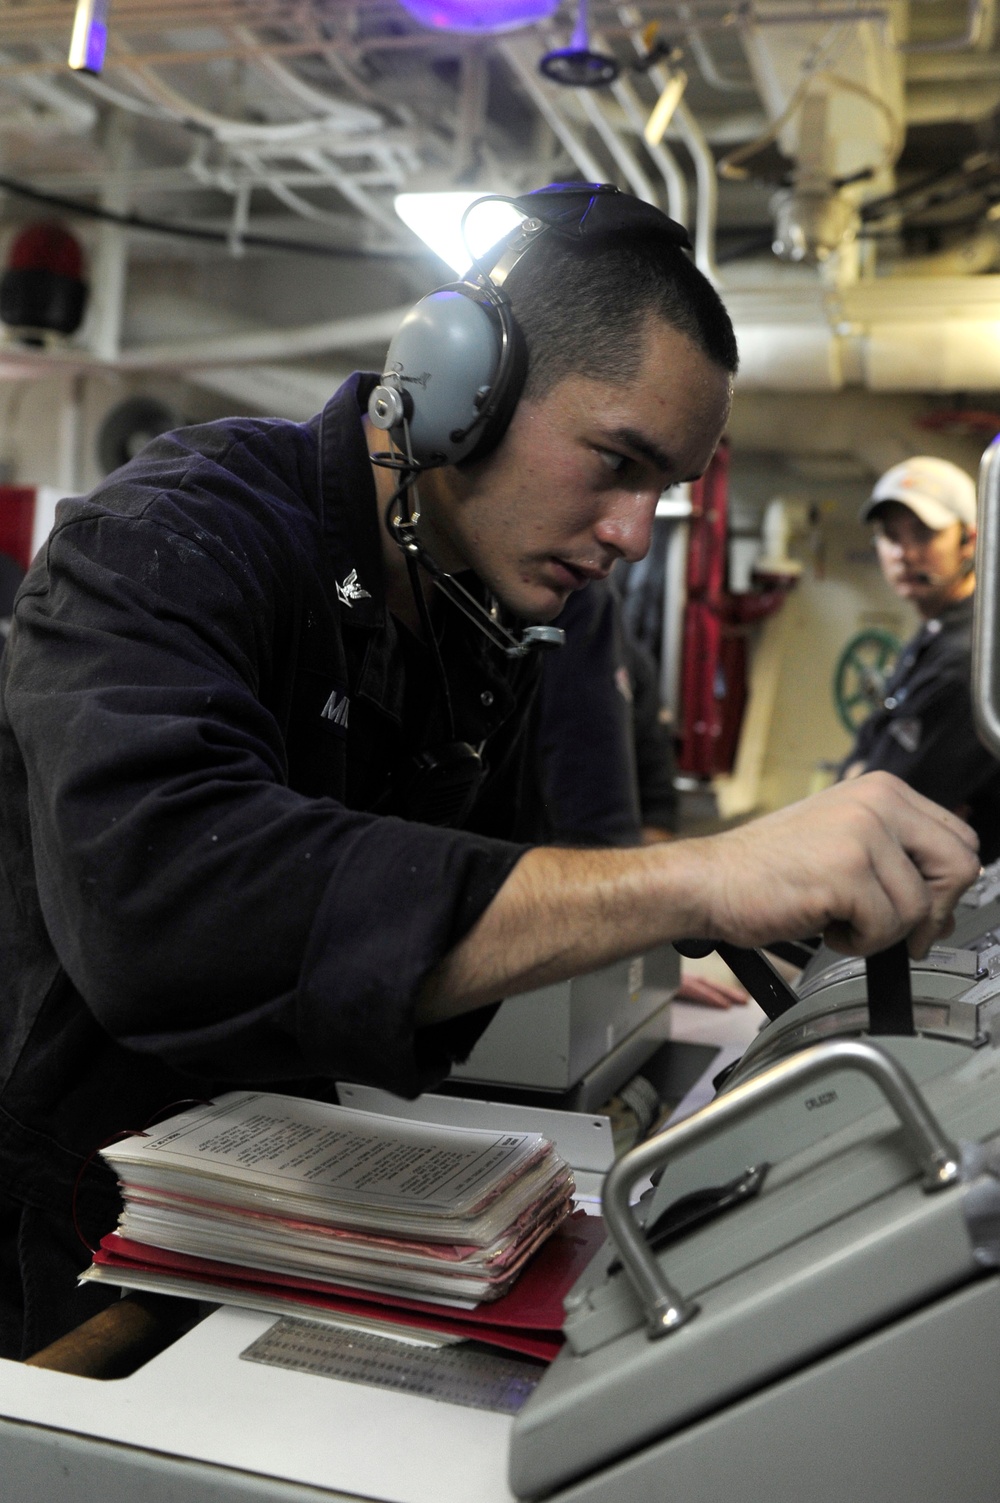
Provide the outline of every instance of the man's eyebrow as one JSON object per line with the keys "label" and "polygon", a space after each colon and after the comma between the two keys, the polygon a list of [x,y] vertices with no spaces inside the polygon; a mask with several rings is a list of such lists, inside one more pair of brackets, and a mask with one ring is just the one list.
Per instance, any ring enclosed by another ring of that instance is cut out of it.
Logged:
{"label": "man's eyebrow", "polygon": [[671,456],[637,430],[627,427],[622,427],[611,431],[608,435],[609,439],[631,449],[636,453],[645,458],[666,475],[674,473],[675,463]]}

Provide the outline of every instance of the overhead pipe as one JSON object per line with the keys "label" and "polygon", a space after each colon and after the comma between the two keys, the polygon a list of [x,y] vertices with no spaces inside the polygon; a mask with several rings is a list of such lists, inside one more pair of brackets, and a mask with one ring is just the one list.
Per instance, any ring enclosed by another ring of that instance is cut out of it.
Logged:
{"label": "overhead pipe", "polygon": [[[687,183],[673,153],[658,142],[654,147],[642,138],[649,110],[641,102],[632,84],[620,76],[609,84],[609,90],[621,109],[628,123],[642,141],[644,148],[659,170],[667,191],[667,206],[669,215],[687,228],[689,211]],[[633,153],[629,153],[629,162],[635,166],[637,176],[633,178],[622,162],[618,163],[633,186],[633,192],[652,203],[658,203],[657,197],[649,197],[636,186],[639,181],[650,184]],[[612,139],[605,138],[609,149],[615,154],[621,146],[621,138],[602,112],[600,129],[611,129]],[[610,53],[610,49],[603,35],[594,33],[593,43],[597,50]],[[582,88],[578,93],[585,107],[593,102],[588,90]]]}
{"label": "overhead pipe", "polygon": [[[691,157],[695,170],[697,191],[695,229],[695,262],[699,269],[717,286],[722,280],[716,261],[715,246],[718,200],[718,185],[714,158],[705,136],[683,97],[675,108],[672,122]],[[645,56],[646,49],[641,30],[641,16],[634,6],[626,5],[618,8],[619,20],[628,28],[632,44],[639,56]],[[670,73],[658,63],[649,69],[650,78],[661,94],[670,83]]]}
{"label": "overhead pipe", "polygon": [[[128,268],[128,235],[123,226],[105,221],[98,226],[92,269],[93,292],[90,313],[83,337],[95,354],[103,358],[113,360],[119,352],[124,311]],[[101,193],[101,207],[123,215],[130,209],[128,174],[133,148],[133,121],[130,115],[115,110],[108,123],[105,143],[108,159],[108,169]]]}
{"label": "overhead pipe", "polygon": [[717,286],[721,283],[722,277],[716,262],[715,248],[718,207],[718,183],[715,160],[704,134],[685,100],[681,98],[674,112],[674,121],[691,156],[695,167],[697,189],[695,235],[695,262],[699,269]]}
{"label": "overhead pipe", "polygon": [[[264,125],[234,120],[205,109],[169,86],[147,67],[136,67],[134,73],[139,85],[183,123],[194,124],[208,130],[218,141],[229,146],[275,147],[292,152],[297,144],[300,159],[312,165],[318,159],[301,150],[304,137],[314,137],[319,133],[344,131],[334,109],[325,118],[316,117],[285,123]],[[366,217],[392,233],[396,227],[392,216],[347,174],[341,171],[333,161],[324,157],[319,168],[320,185],[333,186]],[[345,133],[349,136],[362,134],[357,122],[368,118],[365,111],[356,111]]]}
{"label": "overhead pipe", "polygon": [[633,152],[628,149],[622,136],[607,117],[593,91],[581,88],[579,101],[635,196],[657,207],[658,198],[648,177],[640,166]]}
{"label": "overhead pipe", "polygon": [[106,103],[114,107],[145,118],[163,121],[176,119],[170,111],[153,103],[137,99],[108,84],[103,78],[99,78],[80,72],[75,75],[74,82]]}
{"label": "overhead pipe", "polygon": [[[8,86],[32,102],[62,117],[68,129],[80,135],[87,134],[93,130],[97,117],[96,108],[88,102],[74,97],[56,83],[42,77],[18,76],[10,79]],[[0,53],[0,64],[14,63],[8,54]],[[60,71],[65,68],[65,60],[60,59]]]}
{"label": "overhead pipe", "polygon": [[686,25],[685,37],[704,81],[711,87],[721,92],[753,92],[755,87],[752,78],[741,80],[729,78],[721,73],[699,28],[691,4],[683,3],[676,6],[678,16]]}
{"label": "overhead pipe", "polygon": [[215,392],[250,408],[257,408],[272,416],[282,417],[295,421],[306,421],[321,409],[350,373],[349,369],[322,371],[284,367],[279,365],[256,364],[252,366],[213,367],[189,372],[187,378],[191,384]]}
{"label": "overhead pipe", "polygon": [[[260,123],[226,117],[203,107],[162,80],[151,68],[130,55],[125,41],[119,38],[119,66],[128,68],[129,75],[143,91],[181,123],[203,127],[224,143],[234,141],[275,144],[289,144],[320,129],[348,135],[360,135],[371,128],[372,114],[353,106],[347,107],[351,113],[349,121],[338,119],[338,110],[347,113],[344,106],[332,99],[325,103],[319,113],[300,120],[278,123]],[[380,117],[376,119],[376,129],[384,123]]]}
{"label": "overhead pipe", "polygon": [[965,82],[971,79],[995,79],[997,75],[997,60],[994,55],[979,51],[962,53],[953,53],[908,55],[905,59],[905,77],[908,85],[925,82]]}
{"label": "overhead pipe", "polygon": [[189,341],[147,346],[123,351],[115,363],[115,369],[126,371],[152,370],[181,371],[289,359],[371,345],[387,345],[410,308],[408,304],[355,317],[286,329],[268,330]]}
{"label": "overhead pipe", "polygon": [[[667,209],[670,217],[687,228],[689,215],[689,199],[687,182],[673,153],[661,143],[654,146],[645,141],[645,149],[658,169],[665,183],[667,194]],[[610,87],[630,126],[641,138],[649,110],[641,104],[631,83],[619,77]]]}
{"label": "overhead pipe", "polygon": [[992,39],[994,11],[994,0],[968,0],[967,18],[965,30],[957,36],[932,42],[908,43],[897,44],[902,54],[948,53],[989,46]]}
{"label": "overhead pipe", "polygon": [[511,41],[500,42],[497,50],[510,66],[530,98],[586,180],[593,182],[601,181],[606,175],[606,171],[588,149],[558,108],[532,67],[520,55],[516,46]]}
{"label": "overhead pipe", "polygon": [[374,132],[382,129],[385,123],[384,115],[376,109],[346,102],[311,85],[276,57],[270,55],[248,27],[231,25],[224,28],[244,46],[257,52],[254,62],[294,99],[327,119],[345,117],[341,129]]}
{"label": "overhead pipe", "polygon": [[[820,294],[813,288],[813,308],[776,290],[762,296],[739,294],[729,299],[742,359],[736,387],[745,391],[832,393],[853,386],[877,392],[949,393],[1000,388],[1000,322],[935,315],[934,307],[916,310],[907,318],[894,318],[891,310],[875,315],[845,298],[843,333],[830,327]],[[34,350],[14,345],[0,346],[0,377],[36,379],[72,372],[173,373],[198,381],[200,372],[244,369],[249,380],[252,368],[306,357],[387,345],[409,307],[290,330],[270,330],[126,349],[113,360],[103,360],[81,348]],[[923,300],[924,279],[916,279],[909,295]],[[289,381],[302,372],[290,365]]]}
{"label": "overhead pipe", "polygon": [[941,124],[958,122],[976,123],[994,112],[1000,104],[1000,79],[994,78],[970,78],[960,84],[953,82],[921,82],[908,85],[906,92],[906,122],[911,125]]}
{"label": "overhead pipe", "polygon": [[485,54],[480,50],[465,52],[461,58],[457,118],[454,131],[451,169],[456,181],[460,181],[463,174],[476,167],[478,146],[484,127],[488,93],[488,79]]}

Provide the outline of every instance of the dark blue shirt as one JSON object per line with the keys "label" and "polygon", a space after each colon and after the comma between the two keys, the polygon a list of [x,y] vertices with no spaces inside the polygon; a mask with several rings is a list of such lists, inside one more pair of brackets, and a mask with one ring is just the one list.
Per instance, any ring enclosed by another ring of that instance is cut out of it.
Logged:
{"label": "dark blue shirt", "polygon": [[417,1031],[412,1010],[423,978],[480,916],[524,850],[510,841],[536,664],[507,660],[443,601],[439,623],[457,736],[481,747],[488,773],[462,831],[401,818],[412,755],[447,738],[438,677],[427,650],[402,634],[385,605],[375,492],[360,418],[373,378],[353,377],[311,423],[232,419],[162,436],[86,498],[61,504],[53,533],[22,588],[4,662],[0,716],[0,1188],[23,1201],[62,1206],[81,1157],[118,1130],[139,1127],[165,1104],[246,1083],[328,1095],[336,1078],[374,1082],[405,1095],[430,1087],[472,1046],[490,1012]]}
{"label": "dark blue shirt", "polygon": [[971,699],[971,639],[974,604],[971,596],[942,612],[939,618],[925,623],[904,648],[886,688],[883,703],[860,728],[855,745],[842,767],[862,760],[866,770],[884,770],[895,774],[923,795],[963,816],[979,834],[981,860],[988,864],[1000,856],[1000,764],[979,740],[975,730]]}

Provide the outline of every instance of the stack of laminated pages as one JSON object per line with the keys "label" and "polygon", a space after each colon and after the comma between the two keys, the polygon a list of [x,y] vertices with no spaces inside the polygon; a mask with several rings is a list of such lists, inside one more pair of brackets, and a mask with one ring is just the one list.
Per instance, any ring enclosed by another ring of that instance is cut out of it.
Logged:
{"label": "stack of laminated pages", "polygon": [[504,1297],[526,1263],[568,1215],[574,1186],[571,1172],[546,1139],[536,1134],[440,1126],[280,1095],[241,1091],[189,1110],[102,1151],[117,1174],[125,1206],[117,1231],[104,1239],[86,1278],[138,1287],[165,1289],[242,1302],[241,1292],[342,1289],[363,1298],[468,1308]]}

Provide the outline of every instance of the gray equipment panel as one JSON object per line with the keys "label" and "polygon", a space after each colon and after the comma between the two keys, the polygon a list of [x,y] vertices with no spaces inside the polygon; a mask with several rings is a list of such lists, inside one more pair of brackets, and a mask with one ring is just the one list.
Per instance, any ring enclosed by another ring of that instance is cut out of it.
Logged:
{"label": "gray equipment panel", "polygon": [[[467,1059],[452,1069],[452,1079],[566,1093],[615,1051],[626,1051],[629,1039],[642,1040],[642,1026],[665,1007],[680,978],[680,958],[673,952],[673,980],[669,980],[671,964],[657,952],[657,987],[644,985],[643,958],[638,957],[505,1001]],[[650,1032],[650,1043],[633,1059],[630,1054],[607,1096],[630,1076],[659,1045],[667,1033]]]}
{"label": "gray equipment panel", "polygon": [[552,1503],[805,1503],[993,1503],[1000,1494],[1000,1458],[996,1435],[997,1354],[1000,1350],[1000,1280],[994,1276],[942,1299],[741,1400],[717,1410],[681,1432],[600,1469],[596,1474],[553,1495]]}
{"label": "gray equipment panel", "polygon": [[[1000,1288],[986,1252],[975,1248],[966,1211],[967,1181],[930,1193],[911,1154],[912,1142],[868,1075],[850,1074],[849,1059],[874,1052],[823,1040],[863,1038],[869,1023],[863,963],[837,958],[804,974],[801,1001],[759,1034],[698,1128],[628,1156],[648,1172],[660,1156],[666,1168],[637,1213],[649,1225],[681,1197],[727,1183],[752,1164],[769,1166],[757,1197],[692,1230],[655,1255],[610,1243],[567,1297],[566,1347],[515,1422],[509,1477],[519,1498],[559,1497],[560,1503],[635,1503],[738,1498],[741,1503],[879,1499],[879,1503],[967,1503],[1000,1497],[1000,1463],[993,1442]],[[979,894],[978,919],[956,948],[939,947],[911,969],[916,1034],[871,1041],[909,1076],[906,1093],[948,1144],[1000,1140],[1000,950],[989,924],[1000,921],[1000,889]],[[823,1078],[805,1083],[803,1048]],[[1000,1186],[989,1172],[973,1183],[988,1185],[1000,1208]],[[935,1380],[951,1386],[946,1397],[935,1393]]]}
{"label": "gray equipment panel", "polygon": [[1,1497],[19,1503],[124,1503],[139,1499],[143,1503],[339,1503],[363,1503],[356,1495],[305,1486],[178,1457],[0,1419],[0,1453],[2,1472]]}

